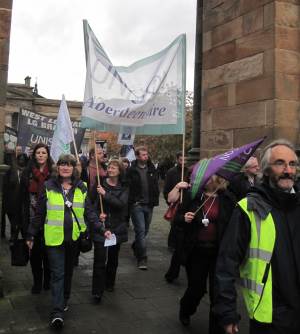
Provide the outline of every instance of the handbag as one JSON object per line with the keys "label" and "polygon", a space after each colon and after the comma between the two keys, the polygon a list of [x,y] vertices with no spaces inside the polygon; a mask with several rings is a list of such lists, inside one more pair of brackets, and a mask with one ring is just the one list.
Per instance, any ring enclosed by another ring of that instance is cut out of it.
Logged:
{"label": "handbag", "polygon": [[86,231],[82,231],[77,217],[71,205],[71,210],[74,217],[78,226],[79,232],[80,230],[79,243],[79,248],[80,252],[84,253],[89,252],[92,248],[92,241],[88,232]]}
{"label": "handbag", "polygon": [[180,201],[176,201],[176,202],[170,204],[167,210],[164,215],[164,219],[171,222],[174,218],[176,214],[178,208],[179,202]]}
{"label": "handbag", "polygon": [[19,236],[20,229],[17,229],[17,230],[14,237],[11,241],[10,245],[11,257],[11,265],[14,266],[26,266],[29,260],[29,249],[26,243],[26,240],[22,238],[20,239],[18,238]]}

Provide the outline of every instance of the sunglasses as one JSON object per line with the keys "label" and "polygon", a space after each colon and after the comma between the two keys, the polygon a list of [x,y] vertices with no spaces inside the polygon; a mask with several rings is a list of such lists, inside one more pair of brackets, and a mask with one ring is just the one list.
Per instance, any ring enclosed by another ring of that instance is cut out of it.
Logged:
{"label": "sunglasses", "polygon": [[58,163],[58,166],[70,166],[74,167],[74,164],[70,162],[62,161]]}

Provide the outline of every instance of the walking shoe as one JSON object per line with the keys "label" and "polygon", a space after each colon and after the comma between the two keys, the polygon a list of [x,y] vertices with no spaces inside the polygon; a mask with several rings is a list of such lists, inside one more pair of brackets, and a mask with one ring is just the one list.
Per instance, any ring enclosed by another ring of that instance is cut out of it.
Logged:
{"label": "walking shoe", "polygon": [[69,310],[69,306],[66,302],[64,305],[63,311],[65,312]]}
{"label": "walking shoe", "polygon": [[187,326],[191,325],[190,324],[190,316],[185,314],[181,311],[181,310],[180,308],[179,315],[179,319],[182,324],[182,325]]}
{"label": "walking shoe", "polygon": [[99,304],[101,302],[102,296],[102,295],[95,294],[94,296],[93,294],[93,299],[95,304]]}
{"label": "walking shoe", "polygon": [[166,274],[165,276],[164,276],[166,281],[169,283],[173,283],[174,280],[178,278],[176,277],[172,277]]}
{"label": "walking shoe", "polygon": [[147,260],[143,259],[141,260],[139,260],[137,265],[138,269],[143,270],[147,270]]}
{"label": "walking shoe", "polygon": [[56,317],[52,318],[52,319],[50,323],[50,326],[55,329],[60,329],[62,328],[64,324],[64,320],[60,317]]}

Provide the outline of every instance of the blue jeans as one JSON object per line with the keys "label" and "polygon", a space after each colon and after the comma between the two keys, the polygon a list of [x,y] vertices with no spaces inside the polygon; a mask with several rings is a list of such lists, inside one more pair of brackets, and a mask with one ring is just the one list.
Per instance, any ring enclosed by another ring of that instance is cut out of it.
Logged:
{"label": "blue jeans", "polygon": [[64,243],[60,246],[51,247],[47,247],[47,251],[51,274],[51,279],[52,305],[53,306],[52,317],[59,317],[63,318],[63,312],[64,306],[70,296],[71,290],[71,284],[72,278],[75,259],[77,255],[77,250],[78,246],[77,242],[67,242],[69,243]]}
{"label": "blue jeans", "polygon": [[131,209],[131,217],[134,228],[135,234],[134,250],[137,260],[147,259],[146,239],[149,229],[152,218],[153,208],[146,205],[137,204],[139,205],[133,205]]}

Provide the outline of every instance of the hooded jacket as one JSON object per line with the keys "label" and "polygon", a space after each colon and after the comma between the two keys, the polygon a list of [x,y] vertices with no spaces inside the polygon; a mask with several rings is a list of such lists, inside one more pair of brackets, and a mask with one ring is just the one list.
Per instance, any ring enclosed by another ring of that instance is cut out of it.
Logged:
{"label": "hooded jacket", "polygon": [[[257,186],[252,188],[247,196],[248,202],[248,211],[256,211],[259,217],[264,219],[270,212],[274,221],[276,232],[276,236],[274,249],[271,261],[272,278],[273,292],[272,290],[273,304],[273,325],[281,327],[294,332],[300,330],[299,312],[300,308],[300,225],[300,193],[288,193],[272,188],[268,184],[268,180],[265,180],[261,186]],[[222,325],[233,323],[237,323],[239,319],[236,309],[236,303],[237,293],[234,285],[239,275],[239,268],[246,256],[251,236],[250,231],[250,222],[246,213],[238,206],[234,211],[221,245],[216,270],[216,296],[214,310]]]}

